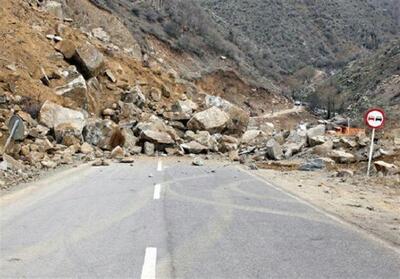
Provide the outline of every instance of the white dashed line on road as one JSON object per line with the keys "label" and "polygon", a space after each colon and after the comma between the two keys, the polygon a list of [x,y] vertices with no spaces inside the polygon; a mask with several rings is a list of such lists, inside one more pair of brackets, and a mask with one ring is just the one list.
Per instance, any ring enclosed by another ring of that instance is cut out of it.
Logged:
{"label": "white dashed line on road", "polygon": [[156,277],[156,268],[157,252],[157,248],[153,247],[147,247],[145,253],[144,261],[142,269],[141,278],[142,279],[155,279]]}
{"label": "white dashed line on road", "polygon": [[154,188],[154,192],[153,199],[156,200],[160,199],[161,187],[161,185],[160,184],[156,184]]}
{"label": "white dashed line on road", "polygon": [[162,168],[162,163],[161,159],[158,160],[157,171],[162,171],[163,167]]}

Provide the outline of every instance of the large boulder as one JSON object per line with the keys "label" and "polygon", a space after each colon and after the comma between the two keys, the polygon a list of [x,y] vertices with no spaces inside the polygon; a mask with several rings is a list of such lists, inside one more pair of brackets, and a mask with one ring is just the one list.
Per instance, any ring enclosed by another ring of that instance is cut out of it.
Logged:
{"label": "large boulder", "polygon": [[219,151],[224,152],[229,152],[235,150],[237,150],[239,146],[239,140],[234,137],[226,135],[223,135],[223,136],[219,138],[219,145],[218,147]]}
{"label": "large boulder", "polygon": [[298,153],[306,146],[307,142],[306,132],[302,130],[292,130],[289,135],[283,147],[285,151],[285,157],[288,158]]}
{"label": "large boulder", "polygon": [[320,145],[324,145],[322,144],[326,143],[326,138],[323,136],[315,136],[317,137],[312,137],[308,138],[308,144],[311,148],[312,147]]}
{"label": "large boulder", "polygon": [[276,141],[274,139],[270,139],[267,143],[266,148],[267,155],[269,159],[276,160],[281,160],[283,155],[282,149],[280,144]]}
{"label": "large boulder", "polygon": [[149,129],[141,132],[140,137],[141,139],[157,144],[168,144],[166,145],[174,144],[174,141],[170,135],[166,132],[158,131]]}
{"label": "large boulder", "polygon": [[97,48],[90,44],[87,43],[77,49],[73,57],[73,58],[78,67],[85,76],[87,78],[96,77],[103,70],[104,66],[104,59],[103,55]]}
{"label": "large boulder", "polygon": [[121,101],[119,101],[120,112],[119,115],[120,124],[127,124],[129,123],[136,124],[140,118],[142,113],[142,110],[134,104],[132,103],[125,103]]}
{"label": "large boulder", "polygon": [[82,128],[74,123],[65,123],[57,125],[54,129],[55,136],[57,142],[67,146],[78,144],[81,142],[82,134]]}
{"label": "large boulder", "polygon": [[83,113],[79,111],[74,110],[63,107],[50,101],[46,101],[42,106],[40,110],[39,117],[39,122],[49,128],[54,128],[61,124],[69,124],[73,125],[78,128],[81,132],[85,124],[85,118]]}
{"label": "large boulder", "polygon": [[98,147],[102,149],[109,150],[111,149],[110,143],[111,137],[112,139],[113,134],[118,128],[117,124],[110,120],[92,119],[88,119],[87,123],[83,130],[83,134],[84,140],[90,144]]}
{"label": "large boulder", "polygon": [[175,103],[172,108],[173,110],[174,111],[183,113],[191,115],[192,113],[198,109],[198,105],[191,100],[189,99],[185,100],[180,100]]}
{"label": "large boulder", "polygon": [[320,138],[324,136],[325,134],[325,125],[322,124],[315,127],[311,128],[306,132],[308,144],[311,146],[313,146],[317,145],[318,141],[316,138]]}
{"label": "large boulder", "polygon": [[74,56],[76,51],[76,47],[73,41],[71,40],[65,39],[59,42],[55,45],[55,49],[61,53],[62,53],[65,59],[70,59]]}
{"label": "large boulder", "polygon": [[313,149],[313,153],[322,156],[327,156],[332,150],[334,145],[332,141],[330,140],[329,140],[324,143],[320,145],[315,146]]}
{"label": "large boulder", "polygon": [[86,101],[87,86],[84,78],[77,70],[75,66],[71,66],[61,72],[65,82],[63,85],[54,88],[56,95],[70,98],[77,104],[82,106]]}
{"label": "large boulder", "polygon": [[329,157],[333,159],[336,163],[346,164],[347,163],[354,163],[356,160],[355,156],[353,154],[340,150],[333,150],[329,153]]}
{"label": "large boulder", "polygon": [[155,116],[151,116],[147,121],[138,123],[135,128],[134,131],[139,137],[142,141],[146,141],[161,145],[170,145],[176,142],[182,142],[178,134],[175,129],[168,125],[164,123],[164,121],[159,118]]}
{"label": "large boulder", "polygon": [[12,157],[6,154],[3,154],[3,160],[4,161],[0,162],[0,170],[4,170],[2,171],[8,170],[8,169],[17,171],[18,170],[23,170],[24,168],[24,166],[21,162],[16,160]]}
{"label": "large boulder", "polygon": [[266,135],[263,131],[259,130],[247,130],[242,136],[240,142],[245,145],[257,145],[265,141],[266,139]]}
{"label": "large boulder", "polygon": [[218,151],[218,144],[217,140],[213,137],[212,137],[208,131],[197,131],[196,133],[190,130],[185,133],[185,138],[191,141],[195,141],[206,147],[210,150],[214,151]]}
{"label": "large boulder", "polygon": [[134,134],[132,130],[131,129],[123,128],[122,131],[123,137],[125,138],[124,149],[128,152],[132,154],[136,153],[137,148],[138,148],[137,144],[139,140]]}
{"label": "large boulder", "polygon": [[207,95],[205,98],[205,102],[207,107],[216,107],[227,113],[229,116],[229,121],[227,124],[227,128],[230,133],[237,134],[243,134],[247,129],[249,122],[249,114],[245,111],[239,107],[220,97]]}
{"label": "large boulder", "polygon": [[208,151],[208,148],[205,146],[195,141],[190,141],[192,142],[182,144],[181,147],[188,153],[196,154],[203,153]]}
{"label": "large boulder", "polygon": [[392,164],[382,161],[377,161],[373,163],[378,173],[380,172],[384,174],[385,175],[392,175],[400,173],[400,169],[396,165]]}
{"label": "large boulder", "polygon": [[187,125],[188,128],[195,131],[204,130],[208,131],[212,133],[220,132],[224,130],[230,120],[228,114],[221,110],[216,107],[211,107],[211,108],[195,114],[193,116],[189,121]]}
{"label": "large boulder", "polygon": [[146,102],[146,98],[142,91],[140,86],[138,85],[136,85],[123,93],[122,96],[122,101],[126,103],[132,103],[139,107],[140,108],[142,108]]}

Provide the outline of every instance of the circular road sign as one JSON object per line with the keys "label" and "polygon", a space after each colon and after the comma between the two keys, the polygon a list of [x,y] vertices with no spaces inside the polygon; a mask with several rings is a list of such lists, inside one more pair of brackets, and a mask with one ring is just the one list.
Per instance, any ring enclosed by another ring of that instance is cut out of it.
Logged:
{"label": "circular road sign", "polygon": [[366,114],[365,115],[365,120],[364,118],[366,125],[367,125],[371,128],[376,129],[376,128],[380,128],[384,125],[385,119],[385,114],[383,110],[377,108],[373,108],[373,109],[368,110]]}
{"label": "circular road sign", "polygon": [[13,115],[9,121],[8,126],[10,133],[12,133],[11,135],[12,139],[16,140],[20,140],[24,139],[24,134],[25,130],[23,120],[17,115]]}

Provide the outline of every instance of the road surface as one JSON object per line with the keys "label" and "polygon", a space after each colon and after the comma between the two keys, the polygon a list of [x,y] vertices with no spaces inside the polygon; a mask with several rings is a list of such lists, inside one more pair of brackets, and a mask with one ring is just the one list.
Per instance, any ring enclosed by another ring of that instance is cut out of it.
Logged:
{"label": "road surface", "polygon": [[305,107],[303,106],[295,106],[293,107],[288,109],[280,110],[272,112],[267,113],[261,116],[254,117],[252,118],[259,119],[270,118],[274,118],[285,115],[293,113],[299,113],[305,111]]}
{"label": "road surface", "polygon": [[176,159],[155,159],[140,159],[132,165],[114,164],[107,167],[97,167],[85,166],[56,174],[13,193],[0,198],[1,245],[0,250],[0,278],[7,278],[241,278],[400,278],[400,257],[397,249],[327,215],[251,174],[236,167],[209,162],[203,167],[192,166],[186,161],[180,162]]}

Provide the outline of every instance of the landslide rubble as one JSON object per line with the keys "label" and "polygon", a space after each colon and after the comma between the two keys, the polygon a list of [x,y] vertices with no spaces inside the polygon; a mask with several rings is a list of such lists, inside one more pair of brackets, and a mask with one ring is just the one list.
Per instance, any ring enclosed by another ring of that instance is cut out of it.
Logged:
{"label": "landslide rubble", "polygon": [[[134,156],[145,155],[181,156],[187,154],[194,156],[193,165],[202,165],[211,153],[221,157],[248,165],[252,169],[265,165],[285,166],[285,160],[297,159],[304,163],[300,168],[304,170],[319,169],[338,164],[350,164],[356,162],[365,162],[369,140],[366,136],[342,137],[335,132],[339,126],[334,120],[317,123],[302,123],[295,130],[276,129],[274,123],[253,121],[250,113],[237,104],[203,90],[191,81],[178,78],[173,74],[174,70],[165,64],[149,64],[132,53],[113,44],[113,37],[104,30],[85,31],[74,27],[73,20],[64,17],[64,7],[49,1],[44,3],[33,1],[15,1],[1,6],[0,31],[4,44],[0,45],[0,150],[2,154],[0,164],[0,187],[4,189],[16,184],[32,180],[43,171],[61,166],[89,162],[96,166],[107,166],[111,160],[123,163],[134,163]],[[385,162],[385,158],[398,153],[398,135],[388,147],[383,140],[377,144],[374,154],[376,170],[383,175],[396,175],[398,171],[397,161]],[[16,113],[23,121],[25,133],[22,139],[13,141],[5,151],[5,143],[10,133],[7,121]],[[276,104],[265,104],[267,108]]]}

